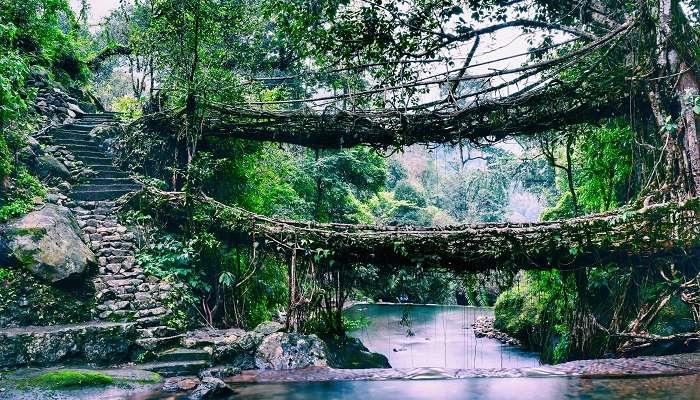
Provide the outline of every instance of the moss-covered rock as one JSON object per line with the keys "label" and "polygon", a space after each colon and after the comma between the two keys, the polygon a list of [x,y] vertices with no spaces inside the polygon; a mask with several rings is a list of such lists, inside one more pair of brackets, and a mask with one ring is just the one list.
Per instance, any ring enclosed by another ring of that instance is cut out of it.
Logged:
{"label": "moss-covered rock", "polygon": [[70,286],[58,286],[47,283],[37,278],[24,269],[0,267],[0,322],[0,328],[33,325],[50,325],[85,322],[91,318],[91,311],[94,306],[95,298],[93,285],[88,281],[80,281],[72,282]]}
{"label": "moss-covered rock", "polygon": [[334,368],[347,369],[387,368],[391,368],[387,357],[382,354],[370,352],[362,343],[359,339],[346,336],[324,336],[323,339],[327,345],[329,354],[329,365]]}
{"label": "moss-covered rock", "polygon": [[14,328],[0,330],[0,368],[13,368],[21,366],[44,366],[69,363],[91,363],[103,365],[114,365],[127,360],[131,351],[136,335],[136,325],[132,323],[102,323]]}
{"label": "moss-covered rock", "polygon": [[96,263],[95,256],[89,248],[82,242],[80,230],[75,219],[69,209],[51,204],[46,204],[22,217],[0,226],[0,240],[3,244],[0,248],[0,264],[21,266],[45,281],[54,283],[76,278],[80,276]]}
{"label": "moss-covered rock", "polygon": [[52,371],[43,373],[40,375],[31,379],[30,383],[34,385],[45,386],[55,389],[76,387],[93,386],[102,386],[114,383],[114,378],[108,375],[93,371],[67,370],[61,370],[59,371]]}

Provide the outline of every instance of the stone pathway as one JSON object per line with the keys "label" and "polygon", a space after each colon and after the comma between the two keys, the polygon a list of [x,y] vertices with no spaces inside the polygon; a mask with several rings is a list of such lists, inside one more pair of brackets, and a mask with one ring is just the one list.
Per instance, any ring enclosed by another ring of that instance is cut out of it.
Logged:
{"label": "stone pathway", "polygon": [[168,298],[171,285],[152,276],[147,277],[142,269],[135,263],[134,252],[136,245],[134,234],[118,222],[115,210],[115,200],[128,193],[141,188],[129,175],[112,164],[112,159],[88,133],[98,125],[114,121],[114,114],[100,114],[86,114],[75,122],[52,131],[53,143],[64,148],[95,173],[88,181],[73,186],[71,194],[73,211],[83,232],[85,241],[98,258],[98,273],[93,280],[96,291],[96,318],[105,321],[135,321],[138,325],[138,337],[137,344],[147,350],[156,350],[179,340],[180,336],[172,329],[163,325],[162,320],[168,311],[162,302]]}

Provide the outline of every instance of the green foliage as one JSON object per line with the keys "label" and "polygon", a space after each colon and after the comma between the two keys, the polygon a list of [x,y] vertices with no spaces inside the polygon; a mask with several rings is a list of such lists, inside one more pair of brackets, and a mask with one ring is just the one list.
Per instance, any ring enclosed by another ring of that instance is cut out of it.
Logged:
{"label": "green foliage", "polygon": [[18,172],[9,189],[7,195],[0,199],[0,222],[3,222],[14,217],[20,216],[30,211],[35,205],[38,199],[40,200],[45,194],[45,189],[41,183],[34,177],[28,173],[24,167],[20,167]]}
{"label": "green foliage", "polygon": [[494,309],[495,318],[494,327],[520,340],[532,348],[541,351],[543,360],[555,363],[566,361],[568,356],[567,340],[569,331],[568,323],[573,305],[574,297],[570,293],[572,289],[570,284],[560,276],[559,271],[543,271],[539,272],[527,272],[522,280],[512,288],[500,294],[496,301]]}
{"label": "green foliage", "polygon": [[131,96],[126,95],[115,98],[112,102],[111,107],[114,112],[120,113],[120,116],[128,121],[133,121],[141,117],[143,113],[141,105],[139,101]]}
{"label": "green foliage", "polygon": [[77,33],[73,30],[75,19],[66,0],[29,0],[20,2],[9,0],[0,0],[0,222],[27,212],[33,205],[36,197],[43,197],[44,190],[39,182],[30,176],[24,167],[18,163],[17,153],[26,143],[25,139],[28,132],[34,129],[35,117],[28,106],[34,97],[35,91],[26,87],[25,83],[31,71],[47,71],[49,78],[60,79],[65,83],[85,80],[87,70],[80,54]]}
{"label": "green foliage", "polygon": [[343,314],[343,325],[346,332],[351,332],[366,329],[371,325],[372,321],[365,316],[361,315],[354,319]]}
{"label": "green foliage", "polygon": [[[579,208],[583,214],[608,211],[626,203],[634,192],[633,167],[634,136],[629,126],[619,121],[612,121],[600,127],[588,126],[578,127],[576,140],[573,153],[573,184],[577,199]],[[574,208],[573,197],[568,187],[568,182],[565,175],[561,171],[557,179],[557,186],[561,194],[556,206],[545,211],[542,218],[547,220],[574,216]]]}

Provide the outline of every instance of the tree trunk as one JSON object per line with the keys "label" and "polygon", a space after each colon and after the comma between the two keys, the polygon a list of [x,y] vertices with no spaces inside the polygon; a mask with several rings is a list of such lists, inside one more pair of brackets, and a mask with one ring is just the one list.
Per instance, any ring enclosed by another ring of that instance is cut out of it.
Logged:
{"label": "tree trunk", "polygon": [[681,106],[681,115],[684,127],[684,144],[687,154],[689,160],[690,174],[692,185],[692,193],[697,194],[700,187],[700,147],[698,141],[696,116],[694,110],[694,101],[698,96],[699,90],[699,86],[692,69],[683,62],[680,66],[681,70],[680,79],[677,88],[677,93]]}

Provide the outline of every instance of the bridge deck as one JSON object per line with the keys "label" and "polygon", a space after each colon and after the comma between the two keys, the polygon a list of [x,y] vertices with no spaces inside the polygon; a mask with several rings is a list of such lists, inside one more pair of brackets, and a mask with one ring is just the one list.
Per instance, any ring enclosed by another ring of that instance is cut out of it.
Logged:
{"label": "bridge deck", "polygon": [[[681,261],[691,259],[700,248],[700,221],[698,217],[700,198],[692,198],[679,203],[662,203],[636,210],[627,208],[613,212],[559,221],[528,223],[496,223],[428,228],[315,223],[274,219],[254,214],[240,208],[227,206],[208,198],[189,198],[208,213],[212,230],[223,235],[237,235],[263,243],[275,243],[288,251],[295,247],[298,256],[318,257],[319,249],[331,250],[324,256],[343,264],[368,263],[377,265],[416,266],[426,268],[441,268],[456,271],[483,271],[497,269],[571,269],[613,262],[623,265],[638,265],[660,257]],[[138,201],[145,203],[172,221],[183,217],[185,194],[146,189],[137,196]]]}

